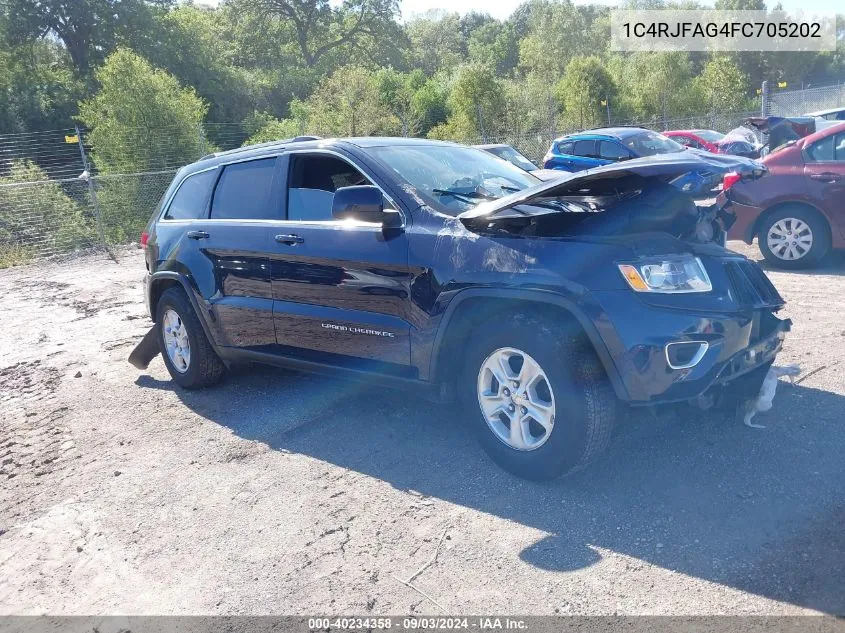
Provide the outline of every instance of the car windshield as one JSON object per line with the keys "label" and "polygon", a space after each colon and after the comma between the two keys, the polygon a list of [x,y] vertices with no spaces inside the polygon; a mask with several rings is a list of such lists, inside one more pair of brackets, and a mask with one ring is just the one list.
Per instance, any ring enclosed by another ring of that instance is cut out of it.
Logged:
{"label": "car windshield", "polygon": [[387,167],[412,186],[428,205],[441,212],[454,216],[473,208],[485,200],[496,199],[538,184],[540,180],[521,169],[484,151],[468,147],[431,144],[374,147],[368,151]]}
{"label": "car windshield", "polygon": [[685,147],[665,136],[650,131],[632,135],[621,139],[622,143],[639,157],[661,154],[685,151]]}
{"label": "car windshield", "polygon": [[715,131],[711,130],[697,130],[696,135],[708,142],[715,143],[723,139],[725,135]]}
{"label": "car windshield", "polygon": [[501,158],[526,171],[533,171],[539,169],[532,162],[512,147],[508,146],[489,148],[487,151]]}

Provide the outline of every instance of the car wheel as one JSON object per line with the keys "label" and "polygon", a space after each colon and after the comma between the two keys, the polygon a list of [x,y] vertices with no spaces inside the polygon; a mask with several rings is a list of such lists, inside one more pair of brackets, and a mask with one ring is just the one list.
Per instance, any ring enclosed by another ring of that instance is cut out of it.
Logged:
{"label": "car wheel", "polygon": [[758,235],[759,246],[764,258],[774,266],[790,269],[808,268],[819,264],[829,251],[831,246],[830,228],[825,219],[815,211],[801,206],[791,206],[780,209],[763,219]]}
{"label": "car wheel", "polygon": [[609,444],[615,419],[616,401],[614,393],[595,354],[581,339],[571,336],[560,326],[549,320],[525,314],[517,314],[482,325],[475,333],[460,376],[460,394],[465,411],[483,447],[495,462],[513,474],[527,479],[544,480],[581,470],[597,457]]}
{"label": "car wheel", "polygon": [[165,291],[158,302],[156,310],[159,344],[165,364],[173,380],[180,386],[187,389],[194,389],[210,386],[218,382],[226,368],[214,351],[190,302],[182,289],[174,287]]}

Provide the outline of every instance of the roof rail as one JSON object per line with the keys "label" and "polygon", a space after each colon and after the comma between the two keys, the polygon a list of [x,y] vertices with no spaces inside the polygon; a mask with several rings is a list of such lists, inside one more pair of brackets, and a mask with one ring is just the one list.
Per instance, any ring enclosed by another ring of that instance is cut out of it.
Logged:
{"label": "roof rail", "polygon": [[199,160],[205,160],[222,156],[227,156],[262,148],[301,142],[316,140],[320,140],[322,137],[303,135],[292,138],[275,140],[241,147],[225,151],[211,153],[201,157]]}

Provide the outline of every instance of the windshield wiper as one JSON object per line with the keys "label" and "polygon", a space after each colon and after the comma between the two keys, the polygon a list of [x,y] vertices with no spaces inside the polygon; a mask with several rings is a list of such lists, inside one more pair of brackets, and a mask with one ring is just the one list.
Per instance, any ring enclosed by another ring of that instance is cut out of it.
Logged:
{"label": "windshield wiper", "polygon": [[499,198],[488,194],[483,194],[477,191],[467,192],[462,192],[453,190],[437,189],[433,189],[432,193],[439,195],[449,195],[458,198],[462,198],[469,201],[475,201],[480,199],[489,200],[494,200]]}

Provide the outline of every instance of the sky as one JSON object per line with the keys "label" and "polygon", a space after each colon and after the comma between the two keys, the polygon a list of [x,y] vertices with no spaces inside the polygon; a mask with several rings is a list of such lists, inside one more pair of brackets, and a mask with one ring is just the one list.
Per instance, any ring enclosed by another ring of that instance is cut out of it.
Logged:
{"label": "sky", "polygon": [[[400,4],[403,21],[413,18],[415,14],[419,14],[434,9],[439,9],[458,12],[464,14],[473,11],[488,13],[498,19],[505,19],[521,4],[522,0],[461,0],[457,2],[449,2],[445,0],[400,0]],[[841,0],[779,0],[787,11],[794,11],[800,9],[808,12],[817,11],[832,11],[841,10]],[[622,0],[572,0],[577,4],[599,4],[610,6],[620,4]],[[220,0],[194,0],[198,4],[216,6]],[[778,0],[767,0],[766,4],[770,7],[775,6]]]}
{"label": "sky", "polygon": [[[440,0],[401,0],[401,8],[403,20],[409,19],[416,13],[423,13],[432,9],[446,9],[463,13],[474,11],[488,13],[499,19],[506,18],[521,4],[522,0],[463,0],[451,3]],[[783,7],[788,11],[800,9],[807,11],[835,11],[842,8],[841,0],[781,0]],[[610,6],[620,4],[620,0],[597,0],[592,2],[584,0],[572,0],[577,4],[600,4]],[[776,4],[778,0],[767,0],[766,4],[771,7]]]}

